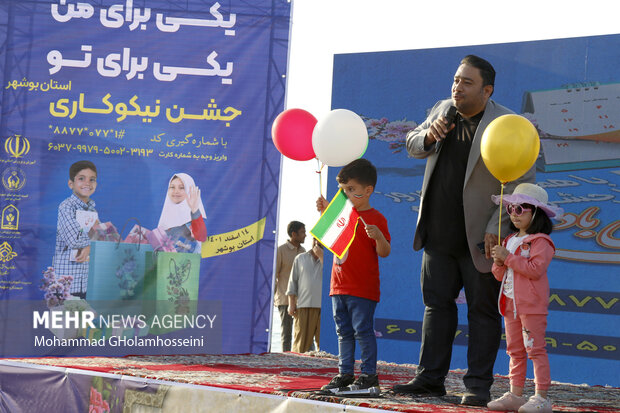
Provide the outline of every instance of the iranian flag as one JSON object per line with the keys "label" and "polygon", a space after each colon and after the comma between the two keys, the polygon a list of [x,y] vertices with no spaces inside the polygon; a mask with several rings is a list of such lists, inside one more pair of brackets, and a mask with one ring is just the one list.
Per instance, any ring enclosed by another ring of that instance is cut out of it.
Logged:
{"label": "iranian flag", "polygon": [[339,258],[342,258],[353,241],[355,234],[355,230],[358,222],[359,214],[354,208],[352,203],[340,189],[330,203],[318,221],[312,229],[310,233]]}

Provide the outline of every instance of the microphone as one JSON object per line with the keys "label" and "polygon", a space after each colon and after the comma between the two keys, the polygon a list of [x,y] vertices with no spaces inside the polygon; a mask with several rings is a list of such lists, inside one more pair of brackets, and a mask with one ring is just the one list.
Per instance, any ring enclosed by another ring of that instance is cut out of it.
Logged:
{"label": "microphone", "polygon": [[[448,127],[452,124],[454,123],[457,114],[457,110],[455,106],[450,106],[444,117],[446,119]],[[443,143],[445,138],[441,140],[436,142],[435,151],[437,154],[440,150]]]}
{"label": "microphone", "polygon": [[372,387],[365,389],[359,389],[357,385],[352,384],[346,387],[330,389],[327,391],[336,396],[343,397],[358,397],[375,398],[381,396],[381,391],[379,387]]}

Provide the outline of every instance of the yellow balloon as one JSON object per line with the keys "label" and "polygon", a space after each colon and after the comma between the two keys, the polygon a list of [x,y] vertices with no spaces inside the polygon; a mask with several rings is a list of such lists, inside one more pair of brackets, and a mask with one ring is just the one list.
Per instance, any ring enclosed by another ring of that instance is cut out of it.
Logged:
{"label": "yellow balloon", "polygon": [[481,155],[485,164],[493,176],[503,183],[513,181],[519,178],[530,169],[538,157],[540,146],[538,132],[532,123],[524,117],[514,114],[507,114],[493,120],[484,131],[481,142]]}

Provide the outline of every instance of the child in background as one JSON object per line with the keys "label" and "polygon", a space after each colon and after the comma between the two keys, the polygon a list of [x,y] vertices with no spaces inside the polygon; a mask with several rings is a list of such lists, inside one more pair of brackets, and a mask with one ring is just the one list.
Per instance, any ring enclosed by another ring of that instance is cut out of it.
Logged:
{"label": "child in background", "polygon": [[[374,190],[377,180],[376,168],[367,159],[358,159],[343,167],[336,177],[340,187],[363,219],[358,223],[353,241],[344,257],[340,259],[334,256],[331,277],[330,292],[339,345],[339,374],[321,389],[326,390],[351,386],[356,389],[379,388],[379,381],[376,373],[377,347],[374,329],[374,312],[380,297],[380,289],[378,256],[387,257],[391,251],[387,221],[382,214],[370,206],[369,199]],[[359,342],[361,353],[361,374],[356,380],[354,376],[355,339]],[[328,201],[321,196],[317,201],[317,208],[321,213],[328,207]]]}
{"label": "child in background", "polygon": [[63,201],[58,208],[58,215],[55,254],[53,258],[53,267],[57,275],[73,276],[73,280],[70,289],[72,295],[85,299],[88,282],[90,245],[88,229],[82,227],[77,220],[78,210],[83,214],[92,214],[93,222],[97,222],[95,203],[90,197],[94,193],[97,186],[97,169],[92,162],[84,160],[70,165],[68,186],[72,191],[72,195]]}
{"label": "child in background", "polygon": [[[547,397],[547,392],[551,382],[548,356],[545,347],[545,334],[547,323],[549,296],[549,284],[546,272],[556,249],[549,235],[552,231],[551,219],[562,213],[561,209],[548,204],[548,195],[544,189],[532,183],[522,183],[517,186],[512,195],[505,196],[506,209],[510,216],[512,230],[516,232],[507,237],[500,246],[493,247],[492,254],[494,261],[492,271],[495,277],[502,282],[498,303],[500,313],[504,316],[507,352],[510,358],[509,374],[510,382],[510,390],[501,397],[488,403],[488,410],[507,411],[517,411],[521,413],[552,413],[551,403]],[[532,360],[536,387],[535,395],[526,400],[523,396],[528,357]],[[499,204],[499,196],[493,196],[493,201]]]}

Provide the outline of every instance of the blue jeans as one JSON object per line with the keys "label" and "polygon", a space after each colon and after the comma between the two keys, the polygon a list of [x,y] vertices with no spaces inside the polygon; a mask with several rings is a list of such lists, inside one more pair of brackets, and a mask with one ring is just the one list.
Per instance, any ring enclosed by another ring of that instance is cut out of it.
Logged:
{"label": "blue jeans", "polygon": [[377,302],[368,299],[346,295],[333,295],[332,300],[333,312],[339,344],[339,374],[354,374],[355,352],[355,339],[359,342],[361,353],[361,373],[369,375],[376,374],[377,352],[377,346],[374,328],[374,314]]}

